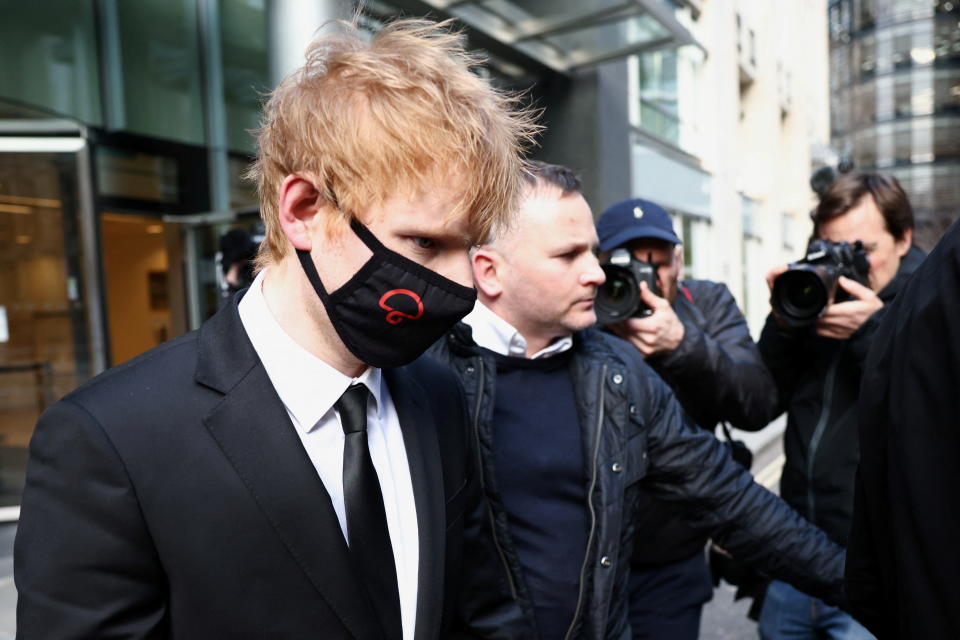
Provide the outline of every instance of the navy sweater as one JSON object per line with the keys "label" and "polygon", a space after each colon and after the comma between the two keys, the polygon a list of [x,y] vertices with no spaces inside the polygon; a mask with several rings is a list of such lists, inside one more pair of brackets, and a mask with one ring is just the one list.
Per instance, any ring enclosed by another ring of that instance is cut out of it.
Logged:
{"label": "navy sweater", "polygon": [[585,468],[580,430],[567,354],[534,360],[497,355],[497,385],[494,410],[493,453],[497,484],[509,518],[509,529],[524,575],[524,580],[534,605],[540,640],[562,640],[573,618],[578,596],[580,575],[588,533]]}

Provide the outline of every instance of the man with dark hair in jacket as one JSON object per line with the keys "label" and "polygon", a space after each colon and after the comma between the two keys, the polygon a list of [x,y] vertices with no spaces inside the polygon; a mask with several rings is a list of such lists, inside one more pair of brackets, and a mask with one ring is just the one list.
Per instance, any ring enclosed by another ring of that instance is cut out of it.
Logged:
{"label": "man with dark hair in jacket", "polygon": [[[666,210],[649,200],[631,199],[612,205],[596,223],[602,260],[606,261],[614,251],[618,261],[639,261],[653,266],[658,292],[640,281],[640,300],[647,313],[609,324],[607,328],[636,347],[650,366],[665,380],[695,424],[712,434],[719,422],[729,422],[741,429],[755,430],[764,427],[776,413],[776,387],[749,332],[747,324],[726,284],[702,280],[681,280],[683,249]],[[702,606],[712,595],[711,578],[704,552],[707,534],[672,515],[667,506],[657,501],[651,491],[641,490],[639,520],[630,581],[630,619],[635,639],[697,640]]]}
{"label": "man with dark hair in jacket", "polygon": [[629,640],[627,586],[640,486],[682,510],[691,522],[712,533],[725,547],[773,573],[830,598],[840,598],[844,552],[751,478],[715,437],[691,425],[670,390],[629,343],[589,327],[595,323],[594,295],[605,278],[595,255],[598,242],[590,209],[579,192],[579,180],[567,168],[535,163],[517,221],[471,254],[478,304],[472,313],[428,353],[451,366],[464,383],[496,544],[512,592],[539,638],[549,640],[568,638]]}
{"label": "man with dark hair in jacket", "polygon": [[[758,346],[777,383],[781,408],[787,411],[788,419],[784,440],[786,460],[780,486],[782,498],[820,528],[836,543],[846,546],[851,523],[855,475],[859,459],[857,406],[864,361],[885,308],[923,259],[923,252],[912,246],[913,213],[906,195],[895,178],[869,173],[847,173],[838,178],[824,194],[813,215],[814,237],[833,242],[861,242],[869,260],[869,287],[842,276],[838,285],[851,297],[846,301],[829,304],[811,327],[793,329],[774,311],[768,318]],[[763,639],[828,637],[832,640],[872,638],[871,634],[848,614],[776,580],[769,586],[759,622]],[[786,264],[769,272],[769,284],[788,268]]]}

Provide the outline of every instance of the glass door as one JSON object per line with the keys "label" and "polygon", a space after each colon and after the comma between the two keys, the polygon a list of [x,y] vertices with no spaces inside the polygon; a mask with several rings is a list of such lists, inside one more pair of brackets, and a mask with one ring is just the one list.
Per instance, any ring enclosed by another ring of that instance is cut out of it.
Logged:
{"label": "glass door", "polygon": [[183,244],[178,224],[164,222],[162,217],[127,213],[103,212],[100,216],[102,258],[111,366],[124,362],[186,331],[187,321],[183,266]]}
{"label": "glass door", "polygon": [[83,138],[0,138],[0,317],[0,508],[17,507],[23,487],[27,449],[36,421],[44,409],[92,375],[98,364],[91,360],[89,327],[82,262],[81,217],[82,200],[78,167],[84,143]]}

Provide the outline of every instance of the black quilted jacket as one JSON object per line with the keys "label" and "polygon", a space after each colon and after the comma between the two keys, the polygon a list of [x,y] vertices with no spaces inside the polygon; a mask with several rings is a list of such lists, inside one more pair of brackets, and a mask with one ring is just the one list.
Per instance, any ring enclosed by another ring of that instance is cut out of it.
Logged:
{"label": "black quilted jacket", "polygon": [[[684,338],[676,350],[646,359],[648,363],[665,380],[695,424],[712,433],[719,422],[726,421],[741,429],[756,430],[765,426],[779,414],[775,382],[763,361],[743,315],[725,284],[703,280],[683,281],[673,308],[685,329]],[[703,551],[708,535],[675,518],[647,491],[641,491],[640,528],[633,558],[635,566],[645,568],[681,560]]]}
{"label": "black quilted jacket", "polygon": [[[579,603],[567,638],[629,640],[630,632],[627,617],[627,584],[640,486],[677,508],[693,525],[710,531],[716,541],[734,554],[807,591],[835,602],[842,599],[844,552],[772,494],[753,482],[751,475],[731,459],[726,448],[710,434],[690,424],[672,393],[630,344],[598,331],[589,330],[575,334],[571,368],[587,458],[589,537],[582,570]],[[497,547],[512,590],[533,625],[531,604],[507,525],[507,515],[497,490],[496,473],[491,464],[491,424],[496,367],[491,354],[478,348],[463,323],[427,353],[452,367],[464,383],[482,472],[481,481],[489,503]]]}

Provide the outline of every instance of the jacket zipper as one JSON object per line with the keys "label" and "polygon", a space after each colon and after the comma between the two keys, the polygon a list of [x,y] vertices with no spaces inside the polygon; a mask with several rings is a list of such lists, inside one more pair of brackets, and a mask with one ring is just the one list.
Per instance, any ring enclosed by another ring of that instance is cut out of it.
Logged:
{"label": "jacket zipper", "polygon": [[820,441],[825,431],[832,409],[832,404],[836,373],[842,353],[842,349],[835,354],[825,377],[823,398],[824,400],[820,415],[808,446],[807,457],[807,494],[808,518],[810,522],[815,523],[815,500],[813,483],[815,458]]}
{"label": "jacket zipper", "polygon": [[587,580],[586,579],[590,551],[596,531],[596,512],[593,502],[593,495],[596,487],[598,474],[598,460],[604,414],[604,387],[607,371],[607,365],[603,364],[598,393],[598,411],[596,435],[594,446],[592,466],[592,475],[587,500],[591,524],[580,577],[578,599],[573,618],[564,640],[571,640],[575,628],[580,617],[585,597],[584,591]]}
{"label": "jacket zipper", "polygon": [[[483,357],[478,357],[478,381],[476,406],[473,429],[475,442],[479,479],[482,489],[486,493],[485,473],[484,469],[479,432],[480,413],[482,405],[482,398],[485,374]],[[503,567],[508,581],[512,597],[515,601],[519,600],[517,591],[511,571],[497,534],[495,518],[492,507],[491,509],[488,504],[487,511],[491,529],[491,536]]]}

